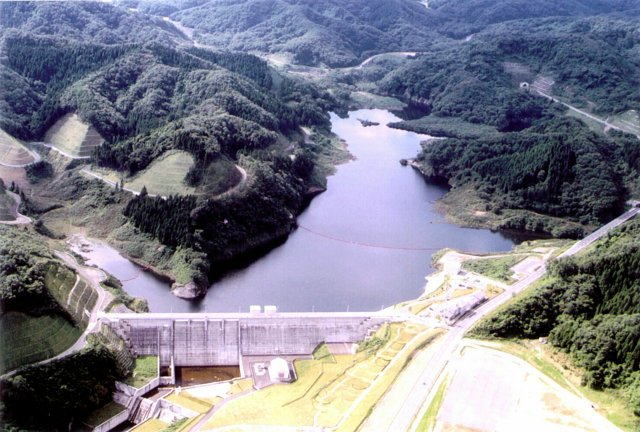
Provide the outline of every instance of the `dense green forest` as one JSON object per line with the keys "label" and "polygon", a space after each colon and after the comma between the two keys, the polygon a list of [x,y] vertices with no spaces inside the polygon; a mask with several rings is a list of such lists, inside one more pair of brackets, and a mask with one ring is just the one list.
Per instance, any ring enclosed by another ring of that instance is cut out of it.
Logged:
{"label": "dense green forest", "polygon": [[622,388],[627,392],[636,415],[640,416],[640,318],[640,221],[635,220],[626,224],[595,244],[586,254],[553,262],[550,268],[550,275],[538,286],[479,324],[474,331],[476,335],[501,337],[532,338],[548,336],[551,343],[569,353],[576,362],[585,370],[584,383],[595,388]]}
{"label": "dense green forest", "polygon": [[[24,140],[39,140],[50,126],[64,114],[73,112],[96,129],[106,141],[93,155],[93,162],[132,176],[172,149],[184,150],[192,154],[196,162],[184,180],[193,188],[208,181],[203,176],[210,166],[223,159],[236,163],[245,160],[250,179],[246,193],[222,200],[207,197],[173,197],[158,205],[173,216],[160,221],[164,228],[150,223],[146,207],[135,206],[144,197],[133,201],[124,214],[142,231],[151,234],[168,246],[179,246],[209,253],[211,260],[227,259],[289,232],[308,188],[324,181],[316,175],[312,176],[319,148],[302,146],[299,129],[301,125],[329,130],[329,111],[338,105],[329,92],[301,79],[282,75],[274,70],[262,59],[242,52],[216,51],[189,45],[164,24],[156,26],[158,20],[108,5],[60,5],[59,4],[0,4],[3,20],[12,24],[3,28],[1,73],[7,78],[7,92],[2,92],[0,128]],[[207,265],[194,263],[194,275],[203,289],[207,284]],[[226,225],[222,228],[204,220],[219,213]],[[146,35],[126,39],[126,25]],[[108,30],[122,37],[101,38]],[[200,215],[198,223],[192,222],[191,210]],[[52,17],[48,25],[43,22],[48,15]]]}
{"label": "dense green forest", "polygon": [[98,343],[93,343],[79,352],[43,365],[29,367],[1,380],[0,398],[2,402],[0,409],[0,428],[7,431],[26,430],[68,431],[77,429],[77,425],[72,428],[72,424],[81,420],[92,411],[104,405],[112,400],[112,395],[115,390],[115,381],[123,379],[129,371],[122,369],[113,351]]}
{"label": "dense green forest", "polygon": [[305,189],[305,178],[310,175],[309,165],[304,163],[302,154],[294,161],[287,157],[274,156],[268,161],[243,157],[240,164],[253,173],[252,187],[242,195],[232,195],[217,199],[175,196],[164,199],[157,197],[150,197],[143,193],[131,200],[123,212],[141,230],[152,234],[163,243],[175,247],[182,246],[206,253],[215,265],[210,270],[208,263],[202,262],[197,266],[205,276],[209,270],[219,271],[215,264],[229,260],[238,254],[247,252],[285,235],[295,226],[294,215],[298,213],[303,204]]}
{"label": "dense green forest", "polygon": [[[533,83],[544,78],[543,90],[603,117],[640,108],[640,61],[637,29],[640,21],[637,2],[580,1],[564,2],[435,1],[430,7],[442,14],[442,19],[467,24],[447,26],[453,31],[447,36],[466,39],[439,43],[402,65],[382,63],[370,72],[359,72],[358,76],[373,83],[381,93],[422,106],[429,116],[397,123],[394,127],[456,139],[427,143],[416,161],[428,177],[449,184],[453,189],[472,188],[478,198],[487,204],[475,210],[492,212],[492,228],[523,229],[560,236],[582,236],[584,231],[576,227],[561,227],[547,216],[565,218],[587,225],[599,225],[621,211],[625,199],[638,191],[638,165],[636,155],[640,146],[640,139],[614,132],[594,134],[576,120],[567,120],[565,108],[537,95],[535,91],[524,91],[518,87],[522,81]],[[502,216],[505,209],[529,210],[539,214],[525,213],[515,216]]]}
{"label": "dense green forest", "polygon": [[639,167],[636,159],[629,156],[636,154],[640,148],[640,141],[629,135],[618,134],[608,137],[591,131],[578,120],[567,118],[558,118],[540,124],[524,131],[501,134],[488,134],[477,137],[441,140],[426,144],[417,160],[423,172],[430,178],[447,182],[454,188],[472,184],[481,196],[493,205],[492,211],[499,212],[507,208],[524,209],[544,214],[572,219],[584,224],[599,224],[610,219],[622,211],[627,193],[624,177],[632,171],[636,177]]}
{"label": "dense green forest", "polygon": [[0,429],[9,431],[22,430],[70,430],[70,424],[111,400],[116,380],[121,379],[130,373],[125,364],[116,358],[116,354],[95,340],[80,352],[43,365],[24,366],[56,355],[73,344],[82,332],[82,324],[60,299],[66,299],[75,283],[76,274],[57,260],[43,238],[29,228],[0,225],[0,347],[0,372],[21,368],[15,374],[4,377],[0,382]]}
{"label": "dense green forest", "polygon": [[[628,12],[623,15],[599,16],[574,19],[563,18],[511,21],[489,27],[465,42],[448,44],[419,55],[416,60],[390,72],[378,84],[381,92],[420,102],[436,115],[460,117],[467,121],[503,127],[505,112],[516,108],[522,111],[514,114],[527,116],[539,111],[544,104],[544,100],[529,100],[518,92],[518,80],[533,82],[539,74],[554,80],[553,93],[564,96],[576,104],[604,113],[613,113],[638,108],[640,104],[639,76],[640,58],[637,47],[640,40],[636,30],[640,24],[640,18],[636,12]],[[514,77],[506,66],[506,62],[516,64],[523,73]]]}
{"label": "dense green forest", "polygon": [[159,18],[142,14],[133,14],[103,2],[67,2],[62,1],[45,3],[39,2],[3,2],[0,6],[0,29],[18,29],[27,33],[62,37],[68,40],[83,41],[108,45],[134,43],[143,43],[152,41],[169,43],[183,38],[182,34],[172,25]]}
{"label": "dense green forest", "polygon": [[277,52],[290,53],[295,63],[316,65],[323,64],[333,67],[358,63],[373,54],[384,51],[403,51],[409,49],[424,49],[438,38],[426,8],[417,1],[397,0],[354,0],[347,2],[336,0],[246,0],[232,2],[202,1],[159,2],[127,0],[122,3],[152,14],[166,14],[188,27],[196,29],[194,36],[199,42],[215,47],[246,51]]}
{"label": "dense green forest", "polygon": [[475,33],[491,25],[509,21],[564,16],[570,17],[611,13],[636,9],[640,7],[638,0],[611,1],[607,0],[565,0],[560,2],[552,0],[510,0],[506,1],[484,0],[429,0],[429,6],[433,13],[442,18],[441,31],[456,38],[460,38]]}
{"label": "dense green forest", "polygon": [[40,241],[33,233],[16,228],[0,226],[0,312],[19,311],[37,315],[46,314],[61,314],[71,319],[64,308],[58,303],[45,285],[45,276],[49,267],[49,262],[54,259],[47,246]]}

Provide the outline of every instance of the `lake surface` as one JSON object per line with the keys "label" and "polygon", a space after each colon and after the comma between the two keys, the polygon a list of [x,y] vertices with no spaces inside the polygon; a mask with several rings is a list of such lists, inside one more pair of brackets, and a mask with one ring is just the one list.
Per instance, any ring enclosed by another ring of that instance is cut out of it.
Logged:
{"label": "lake surface", "polygon": [[[285,242],[245,268],[233,271],[211,286],[206,296],[196,302],[179,299],[169,293],[168,285],[143,272],[132,280],[136,267],[129,262],[116,264],[112,256],[105,264],[95,253],[91,261],[123,280],[124,288],[133,295],[148,298],[151,312],[248,311],[249,305],[276,305],[280,311],[364,311],[375,310],[421,295],[427,275],[432,272],[431,257],[434,252],[446,247],[475,252],[494,252],[511,250],[514,242],[502,234],[487,230],[463,228],[448,223],[435,209],[435,203],[447,190],[429,183],[413,168],[400,166],[399,159],[415,157],[427,136],[390,128],[385,124],[401,120],[385,110],[360,110],[352,112],[344,119],[331,115],[332,131],[345,140],[355,160],[339,166],[335,175],[329,177],[327,191],[315,198],[298,219],[299,227]],[[379,126],[363,127],[358,118],[379,122]]]}

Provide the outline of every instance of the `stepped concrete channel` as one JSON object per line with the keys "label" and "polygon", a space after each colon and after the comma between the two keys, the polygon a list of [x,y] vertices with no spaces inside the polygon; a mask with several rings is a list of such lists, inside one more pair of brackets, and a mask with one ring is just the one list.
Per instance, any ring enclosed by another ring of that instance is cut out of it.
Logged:
{"label": "stepped concrete channel", "polygon": [[194,417],[198,414],[164,399],[155,399],[145,396],[161,385],[176,385],[175,367],[240,366],[241,377],[252,377],[251,367],[245,368],[251,358],[308,358],[320,343],[343,344],[355,344],[367,338],[383,323],[395,321],[405,321],[408,316],[385,312],[336,312],[278,313],[274,307],[252,306],[250,313],[99,313],[98,322],[111,330],[124,341],[126,347],[134,356],[153,355],[158,357],[158,376],[140,389],[118,382],[113,399],[127,409],[92,430],[99,432],[109,431],[128,421],[139,424],[151,418],[160,418],[168,422],[187,417]]}

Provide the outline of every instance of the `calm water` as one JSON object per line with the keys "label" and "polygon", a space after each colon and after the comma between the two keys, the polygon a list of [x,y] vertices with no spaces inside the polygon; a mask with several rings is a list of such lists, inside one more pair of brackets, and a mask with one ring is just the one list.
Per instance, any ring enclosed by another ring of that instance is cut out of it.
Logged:
{"label": "calm water", "polygon": [[[414,169],[399,165],[399,159],[414,157],[420,149],[420,143],[426,136],[386,127],[387,122],[400,120],[389,112],[381,110],[358,110],[343,119],[331,114],[332,130],[347,142],[349,150],[357,159],[338,167],[337,173],[329,178],[327,191],[315,198],[298,220],[300,228],[291,234],[287,241],[244,269],[233,271],[212,286],[204,299],[194,302],[178,299],[169,293],[167,285],[144,273],[123,285],[132,295],[147,297],[151,311],[247,311],[250,304],[277,305],[280,311],[318,311],[373,310],[416,297],[422,292],[425,276],[433,270],[430,264],[433,252],[445,247],[477,252],[505,251],[511,249],[513,242],[501,234],[485,230],[461,228],[448,223],[435,210],[433,203],[447,191],[441,187],[427,183]],[[99,256],[92,260],[121,279],[131,278],[135,272],[135,266],[127,262],[114,265],[113,258],[104,266]],[[366,119],[379,122],[379,126],[363,127],[357,119]]]}

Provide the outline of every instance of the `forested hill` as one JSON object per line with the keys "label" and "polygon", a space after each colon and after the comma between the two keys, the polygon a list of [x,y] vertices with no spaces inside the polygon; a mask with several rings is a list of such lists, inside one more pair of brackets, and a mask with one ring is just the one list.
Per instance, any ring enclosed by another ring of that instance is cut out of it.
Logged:
{"label": "forested hill", "polygon": [[640,417],[640,221],[635,220],[618,229],[599,242],[583,256],[557,261],[551,267],[551,276],[532,291],[481,323],[475,331],[476,334],[500,337],[535,338],[548,335],[551,343],[570,354],[585,371],[584,382],[595,388],[623,388],[635,412]]}
{"label": "forested hill", "polygon": [[392,51],[423,51],[450,39],[462,39],[494,24],[525,19],[568,16],[586,16],[626,11],[640,8],[639,0],[572,0],[559,2],[551,0],[431,0],[428,8],[419,0],[352,0],[347,2],[336,0],[252,0],[230,1],[196,0],[169,1],[165,0],[120,0],[122,4],[153,15],[168,16],[195,30],[194,36],[200,43],[246,51],[289,53],[295,63],[309,65],[347,66],[355,64],[374,54]]}
{"label": "forested hill", "polygon": [[[586,225],[598,225],[611,219],[622,211],[627,193],[625,183],[625,175],[637,178],[640,167],[634,155],[640,147],[640,142],[634,137],[616,134],[608,138],[590,131],[577,120],[568,118],[553,120],[520,132],[465,139],[448,139],[425,145],[423,151],[417,160],[423,171],[432,178],[444,180],[455,188],[471,184],[491,203],[493,211],[500,213],[505,209],[524,209],[547,215],[569,218]],[[504,222],[502,228],[525,229],[541,232],[548,232],[556,236],[582,236],[582,232],[562,231],[544,226],[527,226],[527,222],[515,218]]]}
{"label": "forested hill", "polygon": [[[433,7],[454,10],[468,23],[481,22],[478,32],[459,42],[442,44],[383,74],[375,83],[381,93],[418,104],[430,116],[397,126],[427,133],[442,130],[448,135],[459,138],[429,143],[417,160],[428,175],[453,185],[452,197],[473,190],[475,206],[471,211],[455,210],[459,222],[502,228],[522,229],[562,236],[581,236],[584,229],[576,225],[571,228],[552,217],[566,218],[595,227],[622,210],[623,201],[638,191],[639,167],[635,155],[640,150],[639,129],[626,136],[606,130],[603,125],[540,96],[539,91],[558,98],[602,118],[635,118],[640,106],[640,9],[632,9],[638,2],[562,2],[548,10],[549,15],[566,15],[544,17],[544,1],[535,1],[519,10],[506,8],[519,2],[498,2],[489,10],[505,19],[474,19],[462,8],[479,2],[439,2]],[[466,127],[467,137],[458,131],[456,124]],[[531,84],[531,91],[519,87],[524,82]],[[437,125],[448,125],[449,133]],[[569,121],[567,116],[581,119]]]}
{"label": "forested hill", "polygon": [[[337,104],[330,93],[300,79],[287,77],[270,68],[264,60],[246,53],[195,47],[174,36],[175,27],[157,19],[111,5],[77,3],[43,3],[23,5],[17,2],[1,4],[2,19],[12,24],[2,28],[0,114],[0,129],[28,141],[42,141],[46,130],[66,114],[73,113],[96,130],[106,140],[92,155],[92,162],[112,170],[116,176],[132,176],[172,151],[186,152],[193,162],[182,180],[189,188],[206,187],[211,177],[219,178],[221,184],[232,184],[225,176],[238,173],[237,165],[247,172],[244,193],[225,200],[214,200],[207,190],[196,197],[178,197],[166,201],[164,211],[172,216],[157,220],[158,214],[149,214],[144,194],[127,211],[128,220],[138,228],[171,246],[191,248],[199,254],[207,253],[212,260],[229,258],[287,234],[294,227],[294,216],[301,209],[306,191],[313,185],[320,185],[324,179],[314,169],[319,146],[302,142],[300,125],[327,131],[329,112]],[[206,266],[194,261],[189,263],[201,289],[207,286]],[[193,221],[190,211],[195,209],[199,215],[214,214],[222,219]],[[218,167],[231,167],[232,171],[218,171]],[[66,183],[82,184],[76,177]],[[172,236],[162,235],[168,230],[174,231]]]}
{"label": "forested hill", "polygon": [[427,9],[416,0],[278,0],[198,1],[185,1],[175,2],[147,0],[126,0],[121,3],[152,14],[167,14],[184,25],[195,29],[195,37],[199,42],[217,47],[225,47],[242,51],[281,52],[292,53],[294,63],[315,65],[342,66],[358,63],[373,54],[389,51],[421,50],[431,45],[438,37]]}
{"label": "forested hill", "polygon": [[622,11],[628,11],[640,8],[640,0],[624,0],[620,1],[604,0],[565,0],[561,1],[549,0],[510,0],[506,1],[484,0],[429,0],[429,6],[431,12],[438,15],[443,23],[439,26],[442,32],[457,38],[461,38],[479,31],[490,25],[510,21],[550,17],[571,16],[582,16],[612,13]]}
{"label": "forested hill", "polygon": [[0,3],[0,29],[18,29],[30,34],[36,34],[54,36],[81,41],[104,44],[140,43],[152,41],[167,43],[183,38],[182,34],[172,25],[159,18],[147,15],[131,13],[121,8],[116,8],[106,3],[100,2],[4,2]]}
{"label": "forested hill", "polygon": [[556,83],[545,90],[560,96],[581,107],[605,114],[615,113],[640,107],[640,36],[637,31],[640,24],[640,11],[628,11],[623,15],[609,15],[579,18],[555,18],[512,21],[492,26],[476,34],[469,40],[460,44],[451,44],[423,54],[414,61],[389,73],[379,84],[382,92],[425,103],[434,113],[449,116],[458,116],[476,123],[496,124],[497,120],[492,111],[497,106],[507,106],[511,95],[517,95],[519,81],[534,82],[541,77]]}

